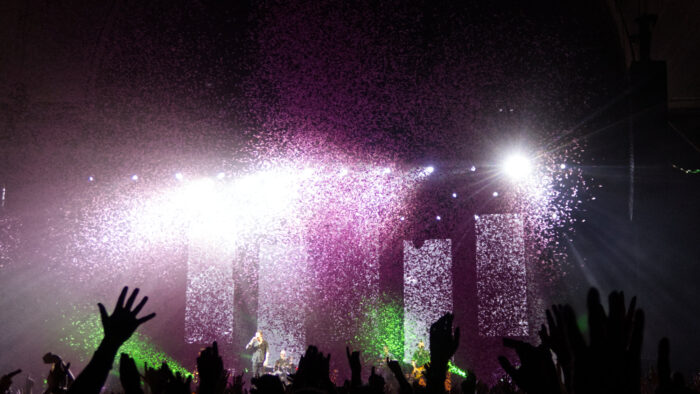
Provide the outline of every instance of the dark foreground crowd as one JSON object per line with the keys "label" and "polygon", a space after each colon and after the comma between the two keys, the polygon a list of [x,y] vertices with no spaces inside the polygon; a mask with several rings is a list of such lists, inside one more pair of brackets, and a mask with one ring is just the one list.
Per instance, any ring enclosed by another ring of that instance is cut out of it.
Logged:
{"label": "dark foreground crowd", "polygon": [[[573,309],[568,305],[556,305],[546,312],[546,321],[539,333],[541,342],[538,346],[504,337],[504,344],[514,350],[519,359],[516,363],[499,356],[499,362],[509,377],[493,387],[484,386],[471,371],[458,387],[452,386],[451,392],[475,393],[588,394],[608,393],[633,394],[641,393],[674,394],[699,392],[695,381],[688,386],[681,374],[672,374],[669,362],[669,340],[663,339],[659,342],[657,368],[643,377],[641,365],[641,350],[644,328],[644,312],[636,307],[635,297],[627,306],[623,293],[614,292],[609,295],[607,314],[596,289],[592,289],[588,296],[588,339],[579,329]],[[446,314],[430,327],[430,362],[426,364],[423,382],[409,383],[398,361],[386,360],[395,381],[390,385],[373,369],[367,382],[362,381],[360,352],[346,351],[352,378],[339,387],[331,381],[329,373],[330,354],[326,355],[311,345],[300,360],[298,368],[286,385],[275,375],[263,375],[245,382],[244,375],[230,376],[224,367],[216,342],[201,351],[197,359],[197,383],[193,383],[191,378],[172,373],[166,364],[139,372],[133,359],[123,352],[119,357],[119,374],[123,392],[127,394],[196,393],[202,394],[285,393],[386,393],[390,388],[401,393],[445,393],[448,364],[459,346],[459,328],[452,328],[453,314]],[[75,379],[70,371],[70,366],[51,353],[44,356],[44,361],[52,365],[47,380],[45,394],[69,393],[94,394],[102,392],[120,346],[133,335],[138,326],[155,317],[154,313],[138,317],[148,298],[144,297],[137,305],[138,288],[127,298],[128,290],[125,286],[110,316],[102,304],[98,304],[104,331],[104,338],[88,364]],[[22,371],[17,370],[0,377],[0,393],[34,393],[34,382],[28,378],[18,387],[12,385],[12,379]]]}

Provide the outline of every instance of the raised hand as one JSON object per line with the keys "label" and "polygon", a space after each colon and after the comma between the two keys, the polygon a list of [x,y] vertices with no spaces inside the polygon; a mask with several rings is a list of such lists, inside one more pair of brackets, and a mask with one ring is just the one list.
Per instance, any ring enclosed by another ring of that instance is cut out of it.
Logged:
{"label": "raised hand", "polygon": [[224,370],[223,361],[219,354],[217,341],[214,341],[212,346],[202,350],[197,358],[197,369],[199,373],[200,381],[200,386],[199,393],[202,394],[223,392],[226,386],[227,375]]}
{"label": "raised hand", "polygon": [[155,312],[140,318],[136,317],[149,298],[145,297],[132,309],[139,290],[135,289],[129,299],[124,303],[129,287],[124,287],[118,299],[113,313],[108,315],[104,306],[100,302],[98,305],[104,331],[104,337],[89,363],[69,388],[68,393],[91,394],[96,394],[100,393],[119,348],[134,332],[141,324],[155,317]]}
{"label": "raised hand", "polygon": [[98,303],[102,323],[104,331],[104,340],[120,345],[130,338],[137,328],[140,325],[155,317],[156,313],[152,313],[141,318],[137,318],[138,314],[147,302],[148,297],[144,297],[132,310],[134,303],[139,292],[137,287],[128,299],[124,305],[124,301],[128,292],[128,287],[124,287],[118,299],[112,314],[108,315],[103,303]]}
{"label": "raised hand", "polygon": [[168,385],[169,375],[172,375],[166,363],[163,363],[160,368],[150,368],[146,362],[144,365],[144,380],[149,387],[150,393],[155,394],[159,394],[164,393]]}
{"label": "raised hand", "polygon": [[140,376],[133,358],[124,353],[122,353],[120,357],[120,364],[119,368],[120,376],[120,380],[125,393],[126,394],[142,394],[143,390],[141,388]]}
{"label": "raised hand", "polygon": [[625,304],[624,293],[620,292],[612,292],[609,296],[609,312],[607,316],[600,301],[599,292],[595,289],[590,289],[588,297],[590,344],[587,355],[576,354],[575,356],[587,370],[576,369],[583,379],[577,379],[575,383],[577,392],[601,392],[638,393],[641,389],[641,352],[644,324],[644,312],[636,308],[636,298],[632,299],[628,309]]}
{"label": "raised hand", "polygon": [[244,372],[239,375],[234,375],[231,382],[229,387],[228,390],[231,394],[243,394],[243,391],[245,383],[243,379],[245,372]]}
{"label": "raised hand", "polygon": [[444,363],[446,368],[448,362],[454,355],[459,345],[460,332],[458,327],[454,329],[454,335],[452,330],[452,326],[454,315],[450,313],[446,313],[437,321],[430,326],[430,350],[431,366]]}
{"label": "raised hand", "polygon": [[173,377],[171,372],[170,378],[167,385],[166,392],[170,394],[191,394],[191,386],[192,376],[190,375],[186,377],[182,376],[181,372],[177,372]]}
{"label": "raised hand", "polygon": [[301,357],[298,368],[297,373],[291,376],[293,389],[297,390],[305,388],[311,388],[328,389],[334,386],[329,377],[329,365],[331,356],[330,353],[327,357],[314,346],[309,346],[305,354]]}
{"label": "raised hand", "polygon": [[387,366],[391,371],[397,380],[399,384],[400,388],[400,394],[409,394],[413,392],[413,391],[404,374],[398,361],[394,360],[390,360],[387,356],[386,360]]}
{"label": "raised hand", "polygon": [[369,385],[369,392],[376,394],[384,394],[384,388],[385,382],[384,378],[380,375],[375,374],[375,368],[374,365],[371,369],[371,373],[368,381]]}
{"label": "raised hand", "polygon": [[9,389],[12,384],[12,378],[18,374],[22,372],[21,368],[16,370],[8,373],[0,377],[0,393],[4,393]]}
{"label": "raised hand", "polygon": [[555,394],[560,394],[560,383],[552,357],[548,348],[544,346],[535,347],[527,343],[520,341],[507,338],[503,338],[504,346],[514,349],[520,360],[520,368],[516,369],[507,358],[500,356],[498,360],[503,369],[508,373],[516,384],[524,391],[528,393]]}
{"label": "raised hand", "polygon": [[356,388],[362,386],[361,375],[361,368],[360,353],[359,351],[355,351],[351,353],[349,347],[346,347],[346,353],[350,367],[351,371],[351,387]]}
{"label": "raised hand", "polygon": [[428,391],[438,393],[444,392],[444,380],[445,382],[448,366],[448,362],[454,355],[459,345],[460,332],[459,328],[455,328],[453,333],[452,325],[454,317],[452,313],[447,313],[430,326],[430,364],[427,368],[427,381]]}

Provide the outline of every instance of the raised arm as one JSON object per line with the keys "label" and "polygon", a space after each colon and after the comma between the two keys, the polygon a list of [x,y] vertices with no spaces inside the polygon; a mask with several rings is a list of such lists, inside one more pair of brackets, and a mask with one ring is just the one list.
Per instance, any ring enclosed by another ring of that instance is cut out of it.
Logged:
{"label": "raised arm", "polygon": [[130,338],[138,326],[155,317],[155,312],[140,318],[136,317],[149,298],[145,297],[133,308],[139,289],[135,289],[129,298],[125,301],[128,291],[128,287],[124,287],[118,299],[113,313],[109,316],[103,304],[98,304],[104,332],[104,337],[87,366],[78,376],[67,393],[98,394],[104,384],[118,350],[122,344]]}

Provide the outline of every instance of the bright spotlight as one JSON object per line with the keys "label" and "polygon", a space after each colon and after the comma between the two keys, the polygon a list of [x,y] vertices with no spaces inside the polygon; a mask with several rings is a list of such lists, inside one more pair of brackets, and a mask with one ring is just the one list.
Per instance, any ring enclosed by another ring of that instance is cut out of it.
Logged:
{"label": "bright spotlight", "polygon": [[470,168],[471,173],[472,172],[475,172],[476,171],[476,167],[472,165]]}
{"label": "bright spotlight", "polygon": [[437,215],[439,216],[436,216],[436,220],[439,221],[441,220],[441,216]]}
{"label": "bright spotlight", "polygon": [[175,178],[178,180],[183,180],[183,174],[179,172],[175,174]]}
{"label": "bright spotlight", "polygon": [[224,179],[225,175],[225,173],[223,172],[219,172],[216,176],[216,178],[220,180]]}
{"label": "bright spotlight", "polygon": [[457,198],[457,196],[458,196],[456,192],[453,192],[452,195],[453,198]]}
{"label": "bright spotlight", "polygon": [[425,168],[425,172],[426,174],[430,174],[434,172],[434,170],[435,170],[433,166],[429,166]]}
{"label": "bright spotlight", "polygon": [[308,167],[304,169],[302,173],[303,177],[307,178],[311,177],[314,173],[314,169]]}
{"label": "bright spotlight", "polygon": [[89,176],[88,179],[89,182],[93,182],[94,181],[94,177],[93,176]]}
{"label": "bright spotlight", "polygon": [[566,168],[566,164],[562,163],[561,165],[560,163],[560,169],[564,169]]}
{"label": "bright spotlight", "polygon": [[493,197],[498,197],[499,193],[496,191],[495,190],[492,194]]}
{"label": "bright spotlight", "polygon": [[139,179],[138,175],[135,174],[131,176],[131,180],[136,181]]}
{"label": "bright spotlight", "polygon": [[502,166],[502,170],[504,174],[505,174],[513,180],[522,180],[529,176],[532,170],[532,166],[530,160],[523,156],[519,154],[515,154],[508,157],[504,162]]}

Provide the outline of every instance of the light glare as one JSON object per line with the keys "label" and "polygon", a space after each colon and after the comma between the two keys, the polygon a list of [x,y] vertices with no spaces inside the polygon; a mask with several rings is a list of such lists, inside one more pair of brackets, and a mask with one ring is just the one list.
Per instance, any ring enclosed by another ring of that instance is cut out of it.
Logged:
{"label": "light glare", "polygon": [[502,169],[503,173],[505,174],[513,180],[518,181],[523,180],[529,176],[532,170],[532,166],[529,159],[520,154],[513,154],[506,159],[503,164]]}

